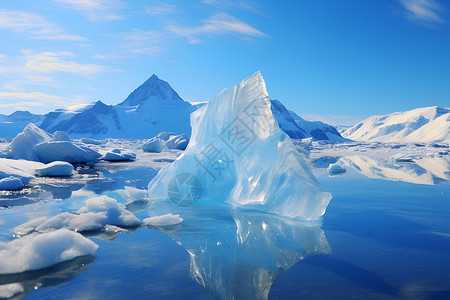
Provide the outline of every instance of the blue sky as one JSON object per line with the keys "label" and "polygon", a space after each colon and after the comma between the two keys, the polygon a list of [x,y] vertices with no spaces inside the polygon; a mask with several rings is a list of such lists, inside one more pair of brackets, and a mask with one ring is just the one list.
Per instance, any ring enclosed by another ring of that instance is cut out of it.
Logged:
{"label": "blue sky", "polygon": [[231,87],[258,70],[262,72],[271,98],[280,100],[288,107],[306,118],[349,125],[374,114],[382,114],[434,105],[450,107],[450,5],[444,0],[390,0],[362,1],[358,0],[268,1],[195,0],[190,1],[58,0],[13,0],[0,2],[0,113],[6,114],[18,109],[26,109],[36,113],[44,113],[54,109],[101,100],[108,104],[116,104],[154,73],[171,84],[183,99],[190,101],[205,101],[212,98],[225,88]]}

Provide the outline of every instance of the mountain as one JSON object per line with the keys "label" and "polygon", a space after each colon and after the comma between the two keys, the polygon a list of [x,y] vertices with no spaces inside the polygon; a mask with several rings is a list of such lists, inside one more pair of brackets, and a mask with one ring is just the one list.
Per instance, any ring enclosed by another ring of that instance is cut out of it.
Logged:
{"label": "mountain", "polygon": [[372,116],[348,129],[343,133],[343,137],[353,140],[359,141],[382,142],[450,142],[450,109],[434,106],[430,107],[420,108],[404,112],[400,112],[384,115]]}
{"label": "mountain", "polygon": [[190,113],[195,109],[192,105],[184,100],[172,89],[168,83],[160,79],[155,75],[153,75],[135,90],[122,102],[116,105],[107,105],[103,102],[99,101],[66,118],[62,114],[48,114],[41,127],[45,130],[51,132],[61,130],[66,132],[73,137],[82,137],[87,136],[97,138],[150,138],[163,131],[173,132],[179,134],[185,134],[190,135]]}
{"label": "mountain", "polygon": [[332,126],[319,121],[307,121],[302,118],[292,111],[286,109],[280,101],[276,100],[272,100],[272,111],[278,122],[281,128],[292,137],[289,133],[293,131],[299,134],[301,133],[305,136],[300,138],[311,138],[315,140],[346,141],[347,139],[343,138],[337,130]]}
{"label": "mountain", "polygon": [[27,111],[20,110],[8,115],[4,115],[0,114],[0,137],[14,137],[19,133],[23,131],[23,130],[29,123],[33,123],[39,126],[44,119],[44,115],[33,114]]}

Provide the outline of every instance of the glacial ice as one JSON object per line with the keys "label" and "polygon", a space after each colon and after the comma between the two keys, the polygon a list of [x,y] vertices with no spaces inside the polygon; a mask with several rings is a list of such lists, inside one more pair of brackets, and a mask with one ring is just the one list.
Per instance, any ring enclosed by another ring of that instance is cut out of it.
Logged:
{"label": "glacial ice", "polygon": [[9,242],[0,242],[0,274],[14,274],[32,270],[36,270],[48,267],[64,261],[70,260],[80,256],[91,254],[99,247],[95,243],[78,233],[69,231],[65,229],[42,234],[33,234],[19,238]]}
{"label": "glacial ice", "polygon": [[35,147],[37,155],[40,161],[45,163],[49,163],[55,161],[65,161],[71,163],[82,163],[91,162],[96,160],[101,157],[101,154],[94,150],[86,146],[82,145],[78,145],[72,142],[64,141],[52,141],[48,142],[44,142],[36,145]]}
{"label": "glacial ice", "polygon": [[154,137],[154,138],[151,139],[145,142],[142,146],[143,151],[146,152],[160,153],[161,152],[166,148],[165,146],[165,142],[163,139]]}
{"label": "glacial ice", "polygon": [[24,185],[28,184],[30,180],[34,177],[35,169],[44,167],[46,165],[39,162],[23,160],[10,159],[0,158],[0,180],[12,176],[21,180]]}
{"label": "glacial ice", "polygon": [[346,171],[346,169],[339,164],[335,163],[333,163],[329,165],[328,170],[330,174],[338,174],[345,173]]}
{"label": "glacial ice", "polygon": [[15,137],[9,146],[8,150],[7,157],[13,159],[22,159],[34,161],[40,161],[35,150],[35,146],[40,143],[52,141],[50,135],[32,123],[31,123],[25,127],[24,130]]}
{"label": "glacial ice", "polygon": [[148,210],[150,215],[154,215],[153,208],[163,202],[174,207],[211,203],[227,203],[233,207],[251,208],[292,218],[315,219],[323,215],[332,195],[321,190],[319,183],[310,170],[307,164],[307,156],[298,152],[289,137],[280,129],[271,112],[269,98],[262,75],[258,72],[231,89],[225,90],[207,104],[191,114],[192,133],[190,142],[185,152],[174,162],[161,170],[150,182],[148,190],[151,203]]}
{"label": "glacial ice", "polygon": [[12,176],[8,176],[10,177],[7,177],[0,179],[0,190],[16,190],[22,188],[24,185],[20,178]]}
{"label": "glacial ice", "polygon": [[68,134],[66,132],[62,131],[57,131],[53,133],[52,141],[66,141],[71,142],[72,140]]}
{"label": "glacial ice", "polygon": [[151,139],[145,142],[142,146],[143,151],[148,152],[153,152],[157,153],[162,152],[165,148],[170,149],[185,150],[189,142],[189,138],[185,134],[177,135],[173,133],[166,132],[162,132],[157,135]]}
{"label": "glacial ice", "polygon": [[80,142],[85,144],[100,145],[104,143],[101,141],[90,138],[82,138],[81,137]]}

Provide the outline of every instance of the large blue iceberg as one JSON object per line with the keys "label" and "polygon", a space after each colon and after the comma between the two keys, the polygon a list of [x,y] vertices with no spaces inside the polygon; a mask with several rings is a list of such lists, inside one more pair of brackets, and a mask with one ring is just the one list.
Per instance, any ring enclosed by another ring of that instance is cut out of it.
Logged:
{"label": "large blue iceberg", "polygon": [[168,205],[181,207],[222,203],[227,203],[231,206],[258,210],[292,218],[315,219],[323,215],[332,195],[323,191],[307,164],[308,158],[303,154],[298,152],[288,135],[280,129],[271,112],[271,104],[262,75],[257,72],[231,89],[224,90],[207,104],[191,114],[191,124],[192,130],[191,139],[185,152],[174,162],[161,170],[149,184],[148,190],[151,203],[149,210],[150,215],[157,213],[151,208],[157,203],[163,201]]}

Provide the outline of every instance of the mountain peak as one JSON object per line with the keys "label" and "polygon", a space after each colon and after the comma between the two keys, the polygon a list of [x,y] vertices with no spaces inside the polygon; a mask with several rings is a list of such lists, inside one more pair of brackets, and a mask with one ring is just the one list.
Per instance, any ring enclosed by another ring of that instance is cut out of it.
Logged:
{"label": "mountain peak", "polygon": [[118,105],[123,106],[137,106],[145,102],[176,101],[183,101],[181,98],[172,88],[166,81],[159,79],[157,75],[154,74],[130,94],[123,102]]}

